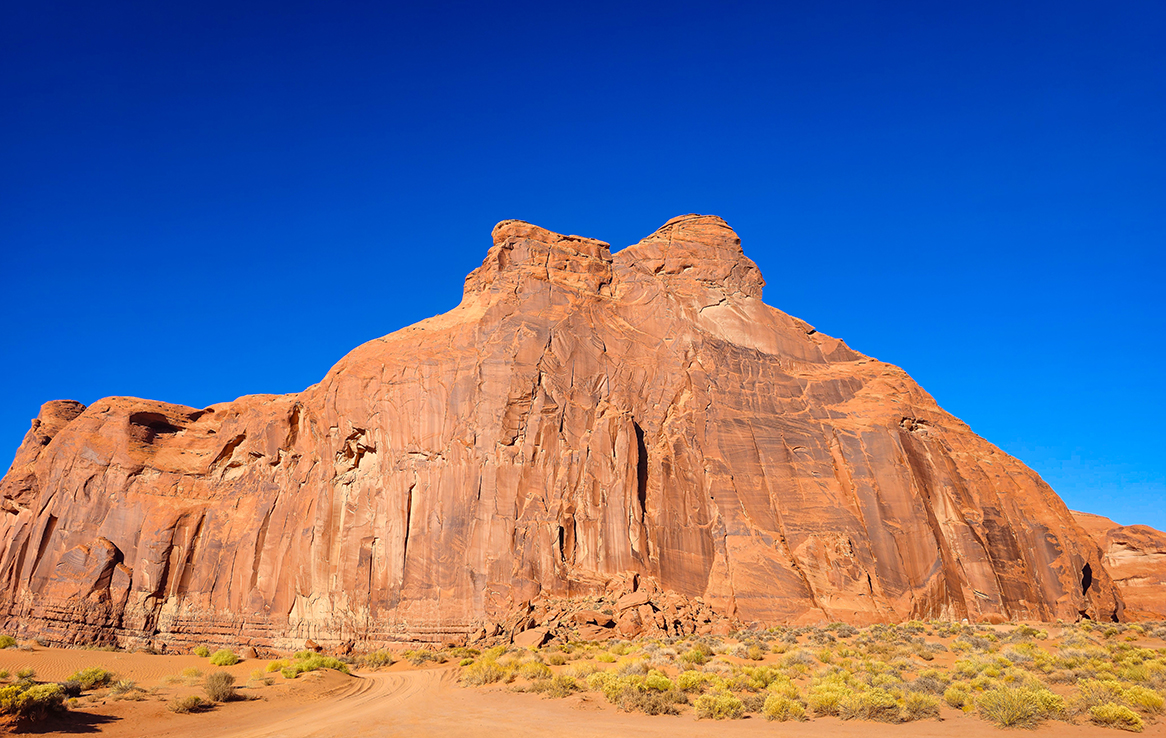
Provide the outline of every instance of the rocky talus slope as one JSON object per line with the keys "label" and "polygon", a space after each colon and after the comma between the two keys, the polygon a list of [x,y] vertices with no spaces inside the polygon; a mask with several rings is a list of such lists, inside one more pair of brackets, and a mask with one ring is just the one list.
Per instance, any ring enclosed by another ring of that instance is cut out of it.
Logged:
{"label": "rocky talus slope", "polygon": [[1095,540],[1103,551],[1103,564],[1114,581],[1127,609],[1126,614],[1133,619],[1150,620],[1166,620],[1166,533],[1144,525],[1121,526],[1109,518],[1073,510],[1072,515]]}
{"label": "rocky talus slope", "polygon": [[[867,357],[762,301],[763,278],[731,229],[716,216],[682,216],[614,256],[605,242],[554,233],[517,220],[499,223],[484,263],[466,278],[463,301],[453,310],[360,346],[300,394],[251,396],[201,409],[120,396],[93,403],[48,402],[37,417],[0,488],[0,626],[56,642],[109,641],[177,648],[196,640],[284,647],[310,638],[323,644],[522,634],[549,617],[572,633],[689,632],[744,624],[841,620],[855,623],[936,617],[975,620],[1121,618],[1123,606],[1098,547],[1041,477],[946,413],[901,369]],[[580,616],[564,605],[628,597],[636,603]]]}

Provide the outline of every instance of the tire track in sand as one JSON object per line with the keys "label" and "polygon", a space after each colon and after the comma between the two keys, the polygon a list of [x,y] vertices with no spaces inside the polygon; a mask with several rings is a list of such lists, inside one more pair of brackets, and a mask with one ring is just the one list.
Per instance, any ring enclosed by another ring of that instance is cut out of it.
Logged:
{"label": "tire track in sand", "polygon": [[351,736],[365,734],[371,729],[377,731],[374,735],[384,735],[386,727],[391,730],[393,710],[419,694],[453,678],[453,672],[445,669],[389,673],[370,673],[358,674],[352,684],[317,703],[295,710],[292,714],[259,728],[253,727],[235,732],[223,732],[224,738],[311,738],[340,735]]}

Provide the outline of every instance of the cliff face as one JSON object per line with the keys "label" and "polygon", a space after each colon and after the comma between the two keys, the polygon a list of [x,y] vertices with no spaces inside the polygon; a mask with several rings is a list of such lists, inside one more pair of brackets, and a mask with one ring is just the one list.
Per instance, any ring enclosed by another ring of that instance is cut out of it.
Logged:
{"label": "cliff face", "polygon": [[1103,516],[1073,511],[1072,515],[1095,540],[1103,551],[1103,564],[1111,576],[1127,608],[1127,613],[1131,618],[1161,620],[1166,618],[1166,533],[1144,525],[1122,526]]}
{"label": "cliff face", "polygon": [[[257,644],[450,637],[506,620],[526,600],[597,595],[629,577],[746,623],[842,620],[858,623],[928,617],[992,619],[1118,618],[1123,607],[1094,544],[1042,479],[943,410],[900,369],[869,358],[762,302],[762,277],[730,228],[716,216],[683,216],[613,256],[605,242],[553,233],[520,221],[501,222],[483,265],[468,276],[459,307],[354,349],[317,384],[296,395],[253,396],[201,409],[130,398],[46,403],[0,487],[0,614],[6,625],[59,641],[105,639],[162,644],[218,637]],[[692,628],[668,611],[655,618],[666,629]]]}

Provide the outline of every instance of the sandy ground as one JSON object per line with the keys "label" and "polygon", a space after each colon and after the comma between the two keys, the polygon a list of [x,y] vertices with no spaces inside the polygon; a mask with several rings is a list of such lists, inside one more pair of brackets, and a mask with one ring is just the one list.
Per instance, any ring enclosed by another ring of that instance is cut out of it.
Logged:
{"label": "sandy ground", "polygon": [[[942,720],[895,725],[821,718],[805,723],[771,723],[757,716],[735,721],[697,721],[693,716],[651,716],[618,712],[596,693],[578,694],[564,700],[550,700],[535,694],[516,693],[504,687],[464,688],[457,685],[458,670],[450,666],[418,670],[402,662],[384,671],[346,675],[331,671],[315,672],[289,682],[277,676],[274,685],[241,689],[247,699],[220,705],[207,712],[183,715],[171,713],[165,705],[177,695],[202,694],[198,685],[168,684],[165,679],[190,667],[210,671],[207,660],[191,656],[171,656],[39,648],[31,653],[14,649],[0,651],[0,669],[34,668],[40,680],[63,679],[84,666],[100,665],[136,682],[145,690],[142,701],[115,701],[107,695],[84,699],[66,715],[38,726],[31,734],[51,736],[96,735],[123,738],[148,736],[192,738],[270,738],[424,736],[481,738],[516,735],[590,737],[625,735],[675,738],[679,736],[811,736],[815,738],[951,736],[1003,736],[1007,734],[973,716],[945,708]],[[1029,736],[1121,736],[1122,732],[1093,726],[1049,722]],[[244,685],[250,672],[268,662],[253,659],[228,668]],[[1166,736],[1166,721],[1148,725],[1143,736]]]}

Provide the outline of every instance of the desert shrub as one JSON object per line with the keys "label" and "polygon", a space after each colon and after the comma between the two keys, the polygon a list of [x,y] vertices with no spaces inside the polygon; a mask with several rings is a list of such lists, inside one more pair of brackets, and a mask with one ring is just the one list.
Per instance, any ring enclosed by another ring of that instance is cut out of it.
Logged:
{"label": "desert shrub", "polygon": [[852,695],[854,690],[842,682],[829,681],[811,686],[807,698],[808,705],[815,715],[822,716],[839,716],[843,700]]}
{"label": "desert shrub", "polygon": [[205,658],[209,657],[211,652],[207,646],[203,645],[199,645],[192,649],[192,653],[196,656],[201,658]]}
{"label": "desert shrub", "polygon": [[118,681],[111,685],[110,692],[115,695],[124,695],[138,689],[135,681],[126,679]]}
{"label": "desert shrub", "polygon": [[947,688],[947,684],[936,674],[926,673],[919,676],[913,681],[903,686],[910,691],[936,695],[943,695]]}
{"label": "desert shrub", "polygon": [[552,653],[547,656],[546,661],[551,665],[560,666],[565,664],[567,660],[565,654],[561,653]]}
{"label": "desert shrub", "polygon": [[518,673],[521,677],[532,681],[540,679],[549,679],[553,676],[553,672],[546,664],[536,661],[532,661],[522,664],[518,669]]}
{"label": "desert shrub", "polygon": [[204,685],[204,690],[208,698],[213,702],[226,702],[231,700],[235,695],[235,677],[227,672],[223,671],[215,671],[207,675]]}
{"label": "desert shrub", "polygon": [[35,670],[30,667],[24,667],[16,671],[16,677],[21,680],[31,680],[35,678]]}
{"label": "desert shrub", "polygon": [[594,665],[587,662],[576,663],[564,670],[564,674],[579,679],[585,679],[592,674],[596,673],[597,669]]}
{"label": "desert shrub", "polygon": [[1121,704],[1122,700],[1123,689],[1121,684],[1115,680],[1085,679],[1078,683],[1078,706],[1083,711],[1087,711],[1095,706],[1112,702]]}
{"label": "desert shrub", "polygon": [[690,670],[686,670],[677,675],[675,682],[677,688],[686,693],[702,692],[709,679],[709,675],[701,672]]}
{"label": "desert shrub", "polygon": [[65,693],[60,684],[44,684],[36,685],[19,684],[0,688],[0,715],[10,715],[25,721],[37,721],[50,713],[64,709]]}
{"label": "desert shrub", "polygon": [[16,639],[8,635],[0,635],[0,650],[9,648],[15,646],[17,643]]}
{"label": "desert shrub", "polygon": [[188,667],[181,672],[182,676],[189,678],[197,678],[202,676],[202,671],[194,667]]}
{"label": "desert shrub", "polygon": [[940,719],[940,704],[938,698],[930,694],[919,692],[908,692],[903,695],[900,716],[903,721],[911,721],[932,718]]}
{"label": "desert shrub", "polygon": [[10,672],[4,669],[0,669],[0,680],[7,680],[10,676]]}
{"label": "desert shrub", "polygon": [[200,711],[206,706],[202,698],[196,695],[176,698],[167,705],[168,709],[173,712],[181,714],[185,714]]}
{"label": "desert shrub", "polygon": [[80,696],[83,690],[80,682],[73,680],[66,680],[66,681],[58,683],[61,687],[66,698],[75,698]]}
{"label": "desert shrub", "polygon": [[545,692],[549,698],[564,698],[581,689],[574,678],[564,674],[560,674],[555,676],[549,680]]}
{"label": "desert shrub", "polygon": [[495,683],[505,680],[509,674],[508,670],[493,659],[483,658],[483,659],[465,668],[462,674],[462,680],[464,684],[475,686]]}
{"label": "desert shrub", "polygon": [[362,657],[361,662],[365,668],[376,669],[391,666],[395,661],[394,655],[387,649],[383,649],[368,654]]}
{"label": "desert shrub", "polygon": [[741,700],[729,692],[717,692],[699,696],[693,704],[697,718],[718,720],[727,719],[740,719],[744,714],[744,706]]}
{"label": "desert shrub", "polygon": [[1153,715],[1161,714],[1166,706],[1166,700],[1157,691],[1138,685],[1134,685],[1123,689],[1122,700],[1128,706],[1136,710]]}
{"label": "desert shrub", "polygon": [[108,685],[113,679],[115,675],[101,667],[94,666],[83,669],[73,674],[68,681],[75,681],[79,682],[83,690],[88,690]]}
{"label": "desert shrub", "polygon": [[1002,728],[1016,727],[1023,728],[1034,728],[1039,725],[1043,717],[1039,703],[1033,697],[1029,690],[1002,687],[987,691],[976,700],[976,705],[982,718]]}
{"label": "desert shrub", "polygon": [[290,666],[290,662],[287,660],[274,660],[267,664],[265,671],[269,673],[280,671]]}
{"label": "desert shrub", "polygon": [[210,664],[217,666],[230,666],[239,662],[238,656],[232,651],[228,649],[220,649],[210,656]]}
{"label": "desert shrub", "polygon": [[[335,657],[326,656],[310,651],[296,653],[296,659],[290,663],[286,661],[276,662],[281,664],[279,669],[284,678],[295,679],[300,674],[315,671],[321,669],[331,669],[350,674],[349,666]],[[301,658],[301,654],[306,654]]]}
{"label": "desert shrub", "polygon": [[764,659],[765,651],[760,645],[754,644],[749,646],[746,652],[745,657],[750,660],[755,661],[760,661]]}
{"label": "desert shrub", "polygon": [[810,666],[816,664],[816,659],[810,654],[804,651],[799,650],[786,654],[781,660],[781,665],[786,668],[796,666]]}
{"label": "desert shrub", "polygon": [[1121,729],[1133,732],[1141,732],[1144,728],[1144,722],[1138,715],[1127,707],[1110,702],[1090,708],[1089,713],[1091,721],[1099,725]]}
{"label": "desert shrub", "polygon": [[768,720],[785,722],[791,720],[801,721],[806,719],[806,710],[801,703],[784,695],[778,694],[771,694],[766,697],[761,711]]}
{"label": "desert shrub", "polygon": [[891,693],[883,689],[875,688],[860,692],[853,692],[842,699],[839,705],[838,712],[839,717],[843,719],[857,719],[888,722],[900,722],[900,710],[898,702]]}
{"label": "desert shrub", "polygon": [[629,712],[642,712],[649,715],[678,714],[677,705],[686,704],[688,700],[684,693],[674,690],[664,692],[653,690],[642,691],[634,688],[624,688],[618,693],[614,702],[619,709]]}
{"label": "desert shrub", "polygon": [[681,654],[679,657],[680,661],[686,664],[697,666],[705,664],[709,660],[709,655],[698,649],[694,648]]}
{"label": "desert shrub", "polygon": [[760,713],[763,708],[766,697],[766,694],[756,693],[746,693],[740,697],[746,714]]}

